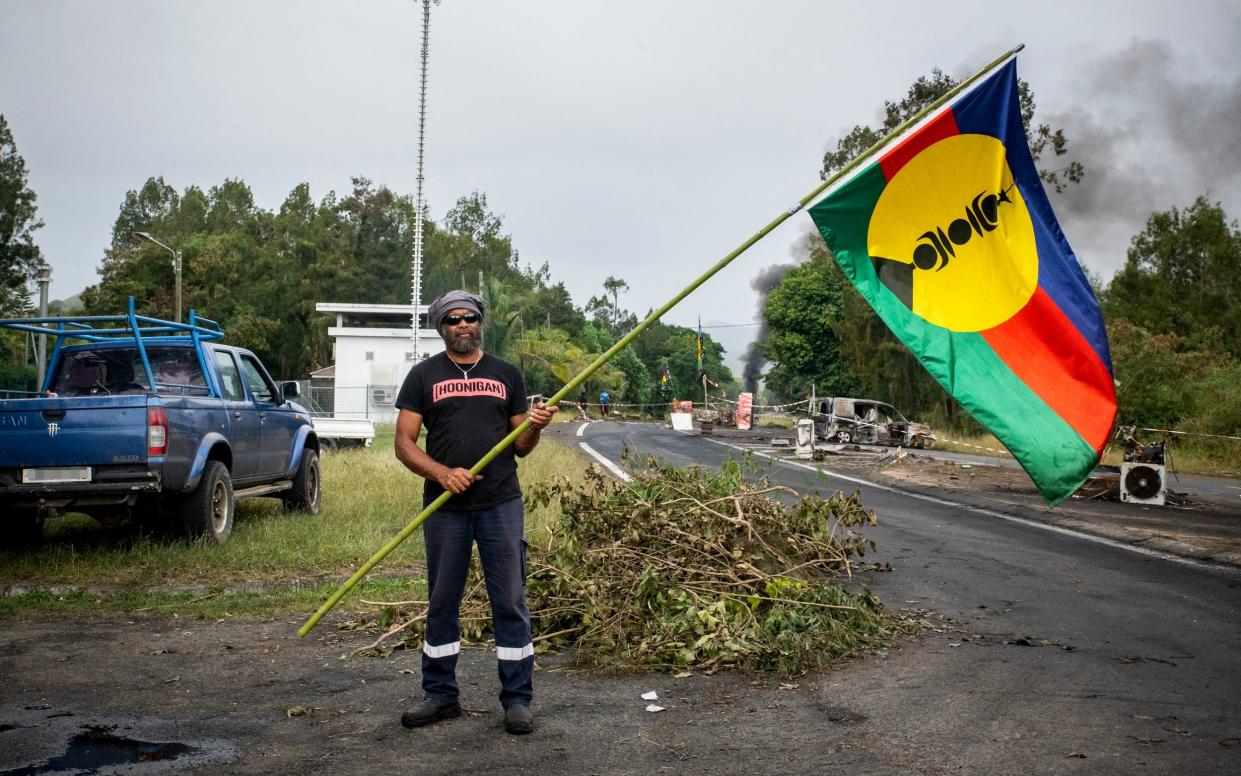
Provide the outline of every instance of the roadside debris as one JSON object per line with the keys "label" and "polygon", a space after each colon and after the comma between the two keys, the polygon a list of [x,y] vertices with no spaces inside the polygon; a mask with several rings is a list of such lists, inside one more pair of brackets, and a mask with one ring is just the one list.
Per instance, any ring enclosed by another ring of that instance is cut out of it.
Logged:
{"label": "roadside debris", "polygon": [[[898,634],[918,629],[906,619],[885,615],[882,603],[865,588],[850,593],[835,579],[849,576],[874,543],[856,531],[877,521],[857,495],[808,496],[787,505],[774,497],[795,492],[772,484],[733,460],[717,470],[672,468],[651,459],[630,483],[621,483],[594,466],[580,482],[561,479],[527,494],[527,506],[557,500],[563,520],[529,548],[527,589],[536,648],[569,647],[580,664],[644,669],[711,672],[731,667],[791,674],[830,663],[842,657],[887,646]],[[490,633],[490,619],[480,573],[474,568],[460,617],[463,641],[484,642]],[[384,655],[401,646],[420,648],[423,607],[403,608],[392,621],[402,621],[362,651]],[[387,648],[382,643],[400,633],[402,642]],[[381,630],[377,620],[360,625]]]}

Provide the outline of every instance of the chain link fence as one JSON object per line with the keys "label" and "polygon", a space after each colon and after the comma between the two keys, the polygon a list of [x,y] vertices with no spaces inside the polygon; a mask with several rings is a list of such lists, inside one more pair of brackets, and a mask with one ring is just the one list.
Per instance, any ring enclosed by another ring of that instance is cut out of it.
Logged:
{"label": "chain link fence", "polygon": [[394,422],[397,414],[394,403],[399,389],[396,385],[337,386],[317,381],[299,381],[301,392],[300,400],[314,416],[348,419],[371,419],[378,423]]}

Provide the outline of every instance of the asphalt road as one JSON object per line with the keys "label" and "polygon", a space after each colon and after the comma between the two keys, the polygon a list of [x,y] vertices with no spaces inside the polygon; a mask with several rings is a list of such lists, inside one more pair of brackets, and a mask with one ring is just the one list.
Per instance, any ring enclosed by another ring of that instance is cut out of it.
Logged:
{"label": "asphalt road", "polygon": [[[875,561],[891,563],[892,572],[866,572],[858,577],[892,607],[921,609],[948,618],[942,639],[930,641],[916,660],[897,661],[888,672],[869,675],[866,715],[878,715],[912,747],[948,747],[934,754],[938,768],[951,764],[953,748],[960,751],[962,768],[986,773],[989,762],[1010,771],[1014,757],[1045,749],[1047,758],[1031,761],[1032,772],[1075,772],[1075,760],[1092,773],[1239,773],[1241,764],[1241,571],[1146,555],[969,508],[862,485],[863,502],[878,513],[879,526],[866,532],[879,544]],[[650,424],[588,423],[579,440],[615,463],[623,447],[653,453],[672,463],[715,466],[736,452],[708,438]],[[785,463],[773,463],[767,471],[772,480],[799,490],[851,490],[856,484]]]}

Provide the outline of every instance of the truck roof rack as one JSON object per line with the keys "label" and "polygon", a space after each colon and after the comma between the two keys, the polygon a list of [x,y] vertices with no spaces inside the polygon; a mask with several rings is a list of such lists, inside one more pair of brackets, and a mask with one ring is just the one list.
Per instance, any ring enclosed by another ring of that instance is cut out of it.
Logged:
{"label": "truck roof rack", "polygon": [[[198,345],[201,341],[217,341],[223,339],[224,334],[219,322],[198,316],[195,309],[190,310],[188,323],[173,322],[135,314],[135,298],[131,296],[128,300],[127,314],[106,316],[73,316],[0,319],[0,328],[54,336],[53,354],[69,339],[97,343],[133,340],[140,354],[149,385],[153,391],[156,384],[146,352],[146,345],[174,339],[180,341],[187,339],[193,343],[205,378],[209,380],[209,373],[202,361],[202,352]],[[53,375],[49,369],[40,390],[45,391]]]}
{"label": "truck roof rack", "polygon": [[0,319],[0,327],[40,334],[44,334],[63,339],[74,339],[89,342],[103,342],[119,339],[170,336],[196,336],[206,341],[221,340],[224,336],[220,323],[198,316],[194,309],[189,310],[189,322],[179,323],[135,314],[134,297],[129,297],[128,313],[124,315],[90,316],[62,316],[39,318],[20,318]]}

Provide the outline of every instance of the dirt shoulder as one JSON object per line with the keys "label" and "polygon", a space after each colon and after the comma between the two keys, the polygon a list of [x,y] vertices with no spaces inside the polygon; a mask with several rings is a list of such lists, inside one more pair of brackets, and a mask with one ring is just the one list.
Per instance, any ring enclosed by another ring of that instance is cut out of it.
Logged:
{"label": "dirt shoulder", "polygon": [[[467,647],[459,665],[466,716],[427,728],[407,731],[398,717],[419,696],[416,653],[400,652],[389,658],[342,659],[362,635],[334,629],[331,617],[304,640],[296,637],[297,619],[182,621],[166,618],[36,619],[10,624],[0,636],[0,773],[31,766],[60,755],[74,735],[101,734],[147,744],[178,743],[191,748],[175,760],[142,762],[97,773],[321,774],[418,772],[440,774],[767,774],[814,773],[891,774],[1120,772],[1139,760],[1154,772],[1222,773],[1241,764],[1241,739],[1231,739],[1211,721],[1129,713],[1127,699],[1100,696],[1086,704],[1046,681],[1046,675],[1080,659],[1055,645],[1021,646],[981,614],[975,622],[939,625],[920,641],[827,671],[788,680],[735,674],[618,676],[573,670],[562,655],[538,657],[535,735],[514,738],[502,732],[493,650]],[[654,690],[665,711],[650,713],[641,693]],[[1137,682],[1150,667],[1136,662],[1124,667]],[[1170,724],[1187,734],[1167,734]]]}

